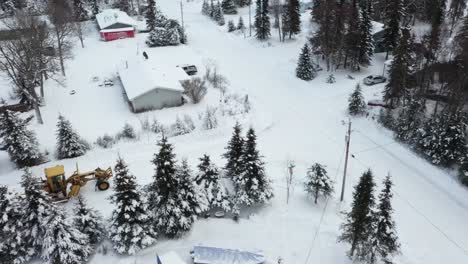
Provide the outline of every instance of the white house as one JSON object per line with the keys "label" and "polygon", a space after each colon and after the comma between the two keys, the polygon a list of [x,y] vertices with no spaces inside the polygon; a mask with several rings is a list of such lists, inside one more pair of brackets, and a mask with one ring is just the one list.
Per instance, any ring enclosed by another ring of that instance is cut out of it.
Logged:
{"label": "white house", "polygon": [[182,81],[189,79],[189,76],[184,72],[182,68],[174,66],[152,65],[149,60],[135,58],[124,62],[118,67],[118,75],[121,81],[126,99],[127,99],[133,112],[141,112],[149,110],[160,109],[167,107],[173,107],[182,105],[183,101],[182,94],[184,90],[181,84]]}
{"label": "white house", "polygon": [[96,15],[96,19],[100,32],[100,36],[103,41],[108,41],[125,38],[133,38],[135,35],[135,29],[137,22],[133,19],[126,13],[117,9],[105,9],[100,13]]}

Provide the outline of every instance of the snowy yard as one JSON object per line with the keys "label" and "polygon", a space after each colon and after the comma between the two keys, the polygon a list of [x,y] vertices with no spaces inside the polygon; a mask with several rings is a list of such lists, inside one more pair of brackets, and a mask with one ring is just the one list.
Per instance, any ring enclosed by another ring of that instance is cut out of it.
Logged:
{"label": "snowy yard", "polygon": [[[362,172],[369,168],[373,170],[379,190],[384,176],[389,173],[393,176],[395,197],[393,203],[402,252],[395,259],[395,263],[413,264],[468,263],[468,190],[458,183],[455,176],[430,164],[394,140],[391,133],[376,123],[372,116],[352,119],[352,133],[345,198],[343,203],[338,202],[343,170],[348,97],[358,82],[368,75],[382,73],[384,54],[377,54],[373,59],[372,66],[354,74],[355,80],[347,79],[348,71],[336,72],[336,84],[325,83],[328,73],[322,70],[314,80],[307,82],[297,79],[294,71],[300,49],[303,45],[308,32],[297,35],[296,40],[279,43],[274,33],[270,42],[262,42],[236,34],[227,33],[226,27],[219,27],[200,13],[202,0],[185,3],[185,21],[189,45],[160,48],[147,48],[145,42],[147,34],[137,34],[136,38],[105,42],[99,41],[98,31],[91,27],[86,37],[84,50],[78,45],[74,50],[74,58],[68,61],[66,82],[63,87],[50,81],[46,86],[46,104],[42,109],[45,125],[33,125],[42,149],[53,152],[55,144],[55,126],[59,113],[68,118],[81,136],[91,143],[104,134],[117,134],[127,122],[141,131],[141,120],[154,118],[167,125],[186,114],[198,122],[198,116],[208,106],[219,106],[220,92],[210,87],[207,97],[199,104],[135,114],[131,112],[123,98],[115,67],[128,57],[146,51],[153,63],[163,62],[170,65],[195,64],[203,76],[205,64],[214,64],[229,81],[229,91],[243,96],[248,94],[253,109],[247,114],[221,118],[219,127],[213,130],[204,130],[199,127],[192,133],[168,139],[174,145],[177,161],[186,157],[193,168],[203,154],[209,154],[218,166],[223,166],[225,162],[221,157],[237,119],[243,126],[245,131],[251,125],[257,132],[259,149],[266,163],[267,174],[273,181],[275,196],[270,204],[261,208],[247,219],[241,219],[238,224],[231,219],[198,219],[190,232],[180,239],[168,240],[160,238],[156,245],[129,257],[122,257],[109,250],[108,255],[96,254],[89,263],[137,264],[156,263],[156,255],[175,250],[186,262],[191,263],[189,252],[194,245],[201,245],[264,251],[267,263],[276,263],[279,256],[287,263],[315,263],[332,264],[353,263],[345,256],[349,245],[336,243],[343,217],[340,212],[349,209],[352,190]],[[120,142],[108,150],[96,146],[84,156],[74,159],[49,162],[31,169],[34,174],[43,178],[43,169],[60,164],[65,166],[67,175],[72,173],[77,163],[82,171],[113,166],[119,154],[125,159],[141,186],[151,181],[154,169],[150,161],[157,150],[157,135],[140,132],[138,140]],[[321,200],[317,206],[306,196],[302,183],[308,167],[316,162],[325,164],[330,176],[335,182],[335,195],[327,202]],[[81,191],[91,204],[109,218],[113,206],[107,198],[113,191],[95,192],[93,184],[89,184]],[[5,152],[0,152],[0,183],[19,189],[21,171],[15,169]],[[286,160],[295,160],[296,182],[291,200],[286,204]],[[158,0],[159,4],[167,15],[175,18],[180,15],[179,2],[172,0]],[[366,100],[381,99],[382,84],[374,86],[362,86]],[[101,87],[91,80],[95,76],[114,79],[115,86]],[[240,12],[248,25],[248,9],[244,8]],[[231,19],[237,22],[239,15],[226,15],[226,21]],[[303,16],[303,23],[308,23],[309,16]]]}

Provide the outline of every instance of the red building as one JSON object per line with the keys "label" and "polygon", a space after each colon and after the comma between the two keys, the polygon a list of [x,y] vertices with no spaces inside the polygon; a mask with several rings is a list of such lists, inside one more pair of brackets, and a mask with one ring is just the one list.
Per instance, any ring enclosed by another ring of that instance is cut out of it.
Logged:
{"label": "red building", "polygon": [[106,41],[110,41],[118,39],[131,38],[135,37],[135,31],[136,21],[134,20],[125,13],[117,9],[107,9],[96,15],[96,19],[100,32],[100,36],[102,40]]}

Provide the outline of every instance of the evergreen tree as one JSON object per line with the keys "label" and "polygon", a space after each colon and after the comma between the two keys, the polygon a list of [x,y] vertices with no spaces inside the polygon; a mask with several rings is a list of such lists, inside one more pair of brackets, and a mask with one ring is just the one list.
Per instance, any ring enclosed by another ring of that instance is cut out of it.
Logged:
{"label": "evergreen tree", "polygon": [[32,166],[36,165],[44,161],[44,156],[40,153],[37,140],[33,131],[28,130],[27,126],[31,119],[22,120],[16,113],[7,110],[0,113],[0,138],[2,138],[4,146],[9,155],[11,160],[19,167]]}
{"label": "evergreen tree", "polygon": [[402,4],[404,0],[392,0],[390,1],[386,1],[384,27],[383,44],[387,52],[387,59],[388,57],[388,53],[396,49],[400,35],[400,25],[402,16],[403,8]]}
{"label": "evergreen tree", "polygon": [[147,30],[149,30],[151,32],[155,30],[157,26],[156,19],[156,5],[155,0],[148,0],[147,10],[145,16],[146,20]]}
{"label": "evergreen tree", "polygon": [[221,26],[225,25],[225,20],[223,11],[221,6],[219,2],[217,2],[214,13],[214,17],[213,17],[215,21],[216,21],[219,26]]}
{"label": "evergreen tree", "polygon": [[189,230],[191,225],[196,219],[196,215],[200,214],[204,210],[201,205],[199,199],[201,194],[197,192],[193,177],[193,173],[188,164],[187,159],[182,160],[182,164],[176,167],[176,174],[179,181],[179,187],[178,194],[182,202],[181,203],[183,206],[182,211],[184,212],[184,216],[187,220],[188,227],[187,230]]}
{"label": "evergreen tree", "polygon": [[395,136],[397,139],[410,144],[413,145],[417,139],[417,130],[421,127],[425,117],[425,103],[421,99],[411,98],[405,105],[402,109],[398,118],[395,125]]}
{"label": "evergreen tree", "polygon": [[324,166],[318,163],[316,163],[308,169],[306,177],[307,177],[305,185],[305,189],[308,194],[314,197],[314,203],[317,204],[318,196],[322,195],[326,198],[330,197],[333,192],[333,183],[327,174],[327,172]]}
{"label": "evergreen tree", "polygon": [[412,52],[413,41],[410,35],[410,30],[407,28],[402,28],[402,35],[396,48],[394,52],[394,56],[393,61],[390,67],[389,81],[385,87],[384,94],[384,100],[392,106],[400,102],[401,98],[406,97],[407,91],[409,87],[408,76],[412,71],[414,62],[413,57],[413,50]]}
{"label": "evergreen tree", "polygon": [[42,181],[38,178],[32,176],[29,170],[25,170],[21,184],[24,189],[24,197],[22,203],[23,208],[20,221],[22,226],[20,231],[18,234],[18,240],[20,244],[18,247],[24,254],[18,254],[15,262],[20,263],[28,261],[32,258],[39,256],[43,249],[43,244],[46,237],[46,232],[48,232],[46,223],[53,217],[57,210],[50,197],[42,189]]}
{"label": "evergreen tree", "polygon": [[362,90],[360,84],[358,83],[354,91],[350,96],[348,100],[349,104],[348,107],[348,111],[351,115],[355,116],[364,114],[366,111],[366,104],[364,98],[362,94]]}
{"label": "evergreen tree", "polygon": [[76,211],[74,219],[74,225],[82,234],[86,235],[87,239],[91,245],[96,245],[100,243],[104,236],[104,225],[102,217],[99,212],[89,207],[86,201],[83,196],[79,195],[77,199],[76,206]]}
{"label": "evergreen tree", "polygon": [[209,12],[209,16],[214,19],[214,17],[216,10],[214,3],[214,1],[212,0],[210,0]]}
{"label": "evergreen tree", "polygon": [[207,0],[204,0],[203,4],[202,5],[202,14],[208,16],[210,16],[210,6]]}
{"label": "evergreen tree", "polygon": [[458,47],[457,58],[457,60],[461,62],[464,61],[464,62],[468,61],[468,14],[463,18],[463,23],[458,32],[455,38],[456,43]]}
{"label": "evergreen tree", "polygon": [[256,5],[256,11],[254,25],[257,39],[261,40],[265,40],[269,38],[271,34],[270,31],[270,20],[268,14],[268,0],[257,0]]}
{"label": "evergreen tree", "polygon": [[352,245],[349,253],[350,258],[354,257],[356,252],[357,258],[361,260],[365,259],[369,256],[370,250],[368,241],[369,241],[373,233],[373,227],[374,219],[372,213],[375,205],[374,192],[375,185],[372,172],[368,169],[361,177],[358,184],[357,184],[353,193],[353,199],[351,211],[347,213],[345,223],[343,223],[341,227],[342,233],[337,240],[340,242],[346,242]]}
{"label": "evergreen tree", "polygon": [[21,210],[23,205],[20,203],[22,196],[9,194],[7,186],[0,186],[0,257],[1,263],[13,263],[17,264],[25,261],[24,257],[28,255],[22,245],[19,234],[21,232],[22,226],[21,219],[22,215]]}
{"label": "evergreen tree", "polygon": [[73,6],[74,20],[79,22],[83,21],[88,20],[88,15],[86,9],[85,9],[83,0],[73,0]]}
{"label": "evergreen tree", "polygon": [[239,177],[235,179],[236,197],[236,204],[244,204],[248,206],[258,203],[265,203],[273,197],[273,191],[271,185],[271,181],[268,179],[264,169],[264,162],[262,161],[256,146],[256,137],[255,132],[251,127],[247,133],[242,159],[243,168],[243,172]]}
{"label": "evergreen tree", "polygon": [[152,245],[156,242],[156,233],[151,224],[151,219],[147,209],[148,205],[145,197],[141,197],[141,192],[136,182],[136,178],[129,171],[126,164],[122,158],[118,158],[117,162],[114,168],[115,175],[114,180],[114,193],[111,197],[111,201],[116,207],[112,213],[110,231],[109,237],[113,244],[113,248],[119,253],[133,255],[138,251]]}
{"label": "evergreen tree", "polygon": [[418,148],[432,163],[447,166],[464,160],[466,156],[466,134],[464,126],[466,117],[461,113],[450,114],[452,113],[443,112],[427,121],[422,128],[418,130]]}
{"label": "evergreen tree", "polygon": [[128,13],[127,14],[131,11],[131,7],[129,1],[130,0],[116,0],[114,3],[114,8],[117,8],[124,12]]}
{"label": "evergreen tree", "polygon": [[194,180],[198,187],[198,188],[203,194],[201,197],[201,204],[206,205],[206,209],[221,208],[225,211],[230,211],[230,204],[226,189],[221,182],[219,173],[217,168],[211,161],[209,155],[205,155],[200,159],[200,163],[198,166],[199,172],[196,176]]}
{"label": "evergreen tree", "polygon": [[237,10],[235,5],[234,0],[222,0],[222,5],[221,3],[222,9],[224,14],[237,14]]}
{"label": "evergreen tree", "polygon": [[314,79],[316,75],[316,72],[313,66],[310,56],[310,52],[309,47],[307,43],[305,43],[301,51],[298,62],[296,70],[296,77],[303,80],[308,81]]}
{"label": "evergreen tree", "polygon": [[42,243],[42,258],[52,264],[78,264],[86,262],[91,252],[91,248],[86,235],[80,232],[66,217],[65,212],[63,209],[56,206],[52,206],[52,213],[46,222],[44,227],[45,231]]}
{"label": "evergreen tree", "polygon": [[393,196],[392,189],[393,184],[389,175],[387,175],[383,183],[384,187],[379,196],[379,203],[375,212],[375,224],[374,233],[370,241],[372,249],[369,263],[375,263],[377,259],[381,259],[383,263],[392,263],[390,257],[398,252],[400,246],[398,242],[398,237],[395,229],[395,223],[392,217],[393,211],[391,200]]}
{"label": "evergreen tree", "polygon": [[460,18],[463,17],[464,11],[466,8],[466,0],[452,0],[450,3],[450,8],[449,6],[448,14],[451,19],[451,32],[452,32],[455,26],[455,25]]}
{"label": "evergreen tree", "polygon": [[89,145],[83,140],[79,136],[74,130],[70,122],[63,116],[59,115],[57,126],[57,138],[56,155],[58,159],[62,159],[73,158],[84,155],[89,148]]}
{"label": "evergreen tree", "polygon": [[465,162],[462,162],[458,170],[458,176],[462,184],[465,184],[463,185],[468,186],[468,163],[467,161],[463,161]]}
{"label": "evergreen tree", "polygon": [[234,32],[236,29],[236,27],[233,21],[231,20],[229,20],[228,23],[228,32]]}
{"label": "evergreen tree", "polygon": [[239,31],[244,32],[246,28],[246,27],[243,20],[242,16],[240,16],[238,22],[237,26],[237,30],[241,30]]}
{"label": "evergreen tree", "polygon": [[146,44],[150,47],[154,47],[169,46],[168,41],[166,37],[168,36],[167,30],[164,28],[158,27],[149,33],[148,38],[146,41]]}
{"label": "evergreen tree", "polygon": [[336,82],[336,80],[334,74],[331,74],[327,77],[326,82],[327,83],[332,84]]}
{"label": "evergreen tree", "polygon": [[370,15],[372,12],[372,2],[369,0],[365,2],[368,5],[361,8],[361,20],[359,24],[359,39],[360,37],[359,46],[359,65],[366,66],[370,65],[372,55],[374,50],[373,41],[372,31],[373,27],[371,22]]}
{"label": "evergreen tree", "polygon": [[349,15],[347,23],[347,31],[344,38],[345,46],[345,59],[344,66],[346,67],[350,66],[350,68],[354,71],[360,70],[360,65],[359,61],[360,57],[360,25],[360,20],[359,9],[357,4],[357,0],[353,0],[352,4],[350,7]]}
{"label": "evergreen tree", "polygon": [[239,5],[237,6],[242,7],[250,5],[252,0],[237,0],[235,1],[236,5]]}
{"label": "evergreen tree", "polygon": [[10,16],[13,15],[17,8],[15,5],[15,0],[3,0],[0,5],[1,11],[2,9],[4,13]]}
{"label": "evergreen tree", "polygon": [[155,21],[156,27],[167,27],[165,26],[168,20],[169,19],[165,16],[157,5],[155,5],[155,17],[156,17]]}
{"label": "evergreen tree", "polygon": [[378,118],[378,122],[384,126],[385,127],[392,130],[394,129],[396,121],[395,120],[391,109],[386,108],[380,110]]}
{"label": "evergreen tree", "polygon": [[232,136],[226,148],[226,153],[223,154],[223,158],[227,159],[227,164],[225,165],[226,175],[231,178],[235,178],[240,176],[243,170],[243,166],[242,161],[243,151],[244,139],[242,138],[241,131],[242,130],[241,125],[237,122],[233,129]]}
{"label": "evergreen tree", "polygon": [[286,9],[283,12],[282,17],[283,29],[283,33],[284,35],[289,34],[289,38],[291,39],[293,35],[299,34],[301,32],[300,9],[300,5],[299,0],[288,0],[286,5]]}
{"label": "evergreen tree", "polygon": [[98,0],[89,0],[90,7],[92,14],[93,19],[94,19],[96,15],[100,12],[100,9]]}

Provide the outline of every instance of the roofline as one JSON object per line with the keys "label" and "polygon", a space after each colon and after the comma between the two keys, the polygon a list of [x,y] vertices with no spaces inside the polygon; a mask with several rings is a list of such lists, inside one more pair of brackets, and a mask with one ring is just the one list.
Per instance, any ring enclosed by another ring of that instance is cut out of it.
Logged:
{"label": "roofline", "polygon": [[[183,93],[183,91],[178,90],[170,88],[160,87],[155,87],[139,95],[132,98],[129,98],[130,101],[132,101],[139,98],[144,96],[151,92],[153,92],[155,90],[163,90],[175,92]],[[123,87],[125,90],[125,86],[123,83]]]}

